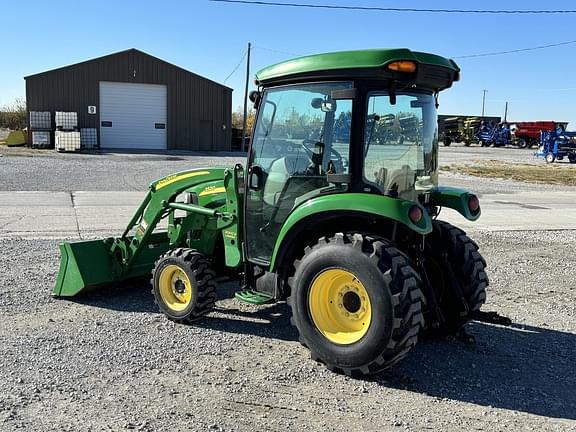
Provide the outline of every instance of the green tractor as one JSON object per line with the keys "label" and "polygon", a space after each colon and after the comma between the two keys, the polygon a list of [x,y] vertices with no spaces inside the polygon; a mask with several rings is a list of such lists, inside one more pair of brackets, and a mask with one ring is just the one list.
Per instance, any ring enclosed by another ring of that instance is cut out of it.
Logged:
{"label": "green tractor", "polygon": [[[257,90],[249,95],[258,112],[246,167],[195,169],[174,174],[151,183],[145,198],[120,237],[60,244],[61,264],[53,295],[74,296],[89,288],[151,275],[152,293],[161,312],[177,323],[191,323],[213,310],[217,296],[217,277],[240,280],[237,298],[254,304],[287,301],[302,344],[310,349],[312,358],[325,364],[331,370],[354,376],[375,374],[399,361],[413,348],[422,332],[458,333],[469,319],[487,319],[479,310],[485,299],[488,280],[478,247],[461,229],[436,219],[442,206],[454,209],[472,222],[480,216],[479,198],[467,191],[438,186],[438,147],[436,114],[439,92],[458,80],[459,68],[453,61],[434,55],[402,49],[341,52],[308,56],[265,68],[256,74]],[[403,141],[374,139],[374,127],[382,119],[411,119],[411,131],[402,130]]]}

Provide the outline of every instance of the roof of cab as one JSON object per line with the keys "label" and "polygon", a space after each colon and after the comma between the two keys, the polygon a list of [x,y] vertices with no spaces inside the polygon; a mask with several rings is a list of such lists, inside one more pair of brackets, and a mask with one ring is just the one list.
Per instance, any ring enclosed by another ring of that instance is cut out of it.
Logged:
{"label": "roof of cab", "polygon": [[319,73],[323,71],[333,72],[340,70],[344,71],[381,68],[394,61],[409,60],[422,64],[437,66],[449,69],[456,73],[460,71],[459,67],[453,60],[433,54],[413,51],[403,48],[397,49],[376,49],[336,52],[311,55],[293,59],[264,68],[256,73],[256,82],[260,84],[296,75],[301,76]]}

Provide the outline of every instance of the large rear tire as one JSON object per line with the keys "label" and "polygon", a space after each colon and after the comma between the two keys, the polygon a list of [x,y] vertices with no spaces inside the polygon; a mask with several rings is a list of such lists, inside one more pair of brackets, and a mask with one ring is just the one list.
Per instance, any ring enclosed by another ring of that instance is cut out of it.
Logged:
{"label": "large rear tire", "polygon": [[156,263],[152,276],[152,293],[159,310],[166,315],[169,319],[178,323],[189,323],[202,317],[213,309],[216,299],[216,289],[215,274],[210,268],[210,262],[199,252],[192,249],[176,248],[163,255]]}
{"label": "large rear tire", "polygon": [[[473,313],[479,310],[486,300],[486,292],[489,282],[485,269],[487,264],[478,250],[478,245],[460,229],[446,222],[440,221],[433,221],[433,231],[428,240],[426,250],[426,270],[431,284],[437,297],[445,322],[445,330],[456,330],[470,320]],[[457,298],[453,291],[450,272],[458,283],[463,299]],[[462,299],[466,303],[466,308],[462,303]],[[445,267],[449,265],[450,269]]]}
{"label": "large rear tire", "polygon": [[417,342],[418,334],[424,323],[422,312],[423,296],[420,290],[420,278],[411,266],[407,257],[385,240],[360,234],[348,234],[338,233],[331,238],[322,237],[314,247],[307,247],[301,260],[295,262],[295,274],[289,281],[291,295],[288,300],[292,310],[292,324],[298,329],[301,343],[310,349],[312,358],[325,364],[330,370],[352,376],[371,375],[391,366],[403,358]]}

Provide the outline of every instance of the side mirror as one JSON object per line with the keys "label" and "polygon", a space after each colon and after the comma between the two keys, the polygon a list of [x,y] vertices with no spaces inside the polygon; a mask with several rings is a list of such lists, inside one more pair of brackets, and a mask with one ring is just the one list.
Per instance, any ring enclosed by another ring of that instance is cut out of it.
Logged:
{"label": "side mirror", "polygon": [[322,112],[332,112],[336,111],[336,101],[332,99],[328,99],[328,100],[321,98],[313,98],[311,102],[311,106],[315,109],[321,109]]}
{"label": "side mirror", "polygon": [[253,165],[249,170],[248,187],[254,191],[258,191],[262,189],[264,181],[264,173],[261,167],[257,165]]}
{"label": "side mirror", "polygon": [[322,105],[323,101],[323,99],[321,98],[314,98],[311,100],[311,104],[312,108],[316,109],[320,109]]}
{"label": "side mirror", "polygon": [[261,92],[254,90],[249,93],[249,98],[252,103],[253,103],[254,107],[254,109],[258,109],[260,104],[262,95]]}

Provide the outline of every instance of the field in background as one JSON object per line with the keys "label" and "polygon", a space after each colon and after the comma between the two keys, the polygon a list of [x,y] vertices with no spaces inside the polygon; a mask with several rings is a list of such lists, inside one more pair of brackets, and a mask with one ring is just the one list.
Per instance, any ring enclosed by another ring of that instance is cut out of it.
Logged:
{"label": "field in background", "polygon": [[478,177],[504,179],[533,183],[539,183],[569,186],[576,186],[576,164],[563,163],[559,162],[552,164],[545,164],[541,159],[542,165],[512,163],[504,161],[491,160],[489,161],[478,161],[472,164],[459,164],[445,165],[440,167],[440,171],[469,175]]}

